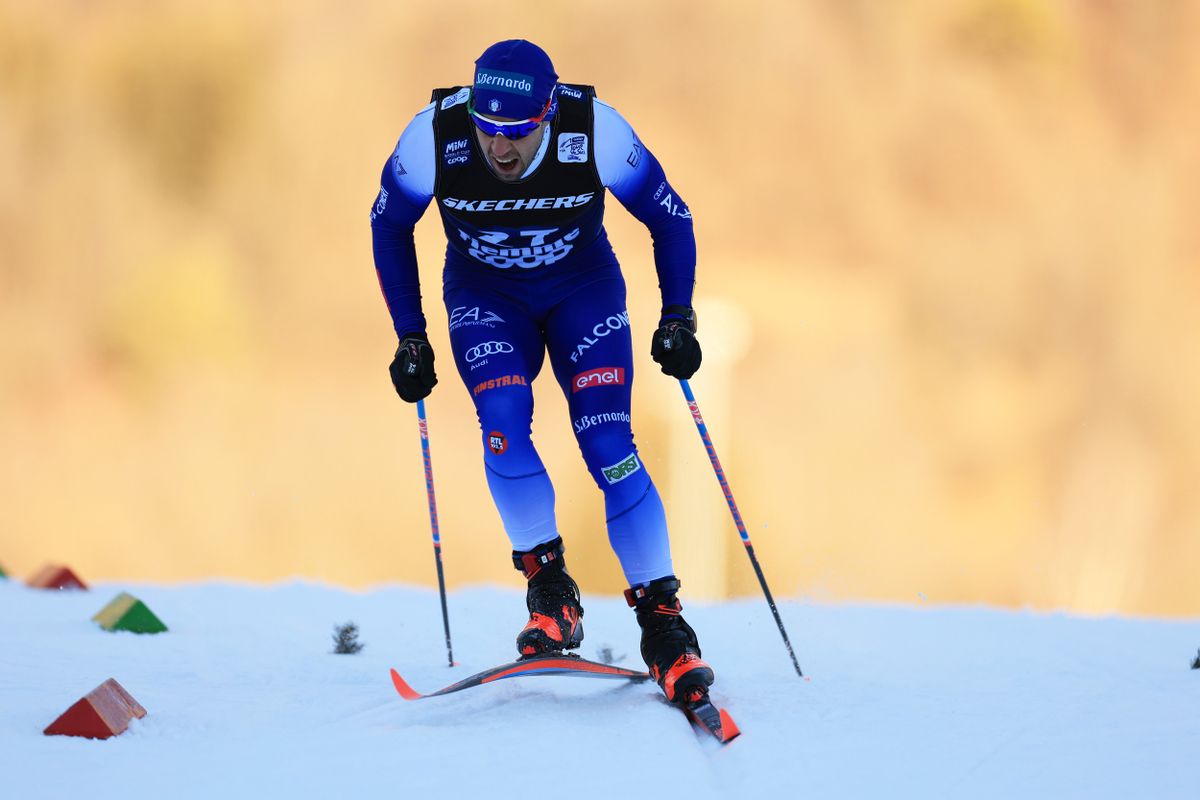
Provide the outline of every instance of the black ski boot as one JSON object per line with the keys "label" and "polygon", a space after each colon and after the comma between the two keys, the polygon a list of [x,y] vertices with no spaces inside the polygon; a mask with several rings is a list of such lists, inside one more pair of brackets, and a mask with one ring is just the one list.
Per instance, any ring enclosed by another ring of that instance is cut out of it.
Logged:
{"label": "black ski boot", "polygon": [[681,616],[682,607],[676,595],[681,584],[674,576],[667,576],[643,586],[630,589],[625,593],[628,604],[636,610],[638,622],[642,629],[641,652],[650,673],[663,690],[669,701],[682,704],[693,704],[704,700],[714,679],[714,672],[700,657],[701,653],[695,632]]}
{"label": "black ski boot", "polygon": [[528,552],[512,551],[514,567],[528,579],[527,602],[530,619],[517,638],[517,648],[522,657],[533,656],[578,648],[583,641],[584,633],[581,620],[583,613],[578,586],[565,570],[563,540],[559,537]]}

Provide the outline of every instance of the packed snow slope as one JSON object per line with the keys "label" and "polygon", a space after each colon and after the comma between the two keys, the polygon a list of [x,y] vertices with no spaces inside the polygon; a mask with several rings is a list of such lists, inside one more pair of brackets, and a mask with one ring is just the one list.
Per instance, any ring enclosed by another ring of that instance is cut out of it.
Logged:
{"label": "packed snow slope", "polygon": [[[448,668],[436,593],[394,586],[359,594],[300,582],[264,588],[216,583],[178,587],[104,584],[86,592],[45,592],[0,580],[0,772],[4,797],[174,798],[439,797],[700,798],[961,797],[1196,798],[1200,783],[1200,670],[1188,669],[1200,643],[1200,622],[1094,619],[971,608],[838,607],[784,602],[781,611],[810,682],[797,679],[763,601],[686,606],[719,679],[713,696],[733,713],[744,735],[726,748],[697,737],[681,713],[658,700],[654,686],[556,676],[502,681],[450,696],[406,703],[394,693],[387,670],[394,665],[418,691],[430,691],[514,656],[513,638],[524,619],[523,596],[508,590],[481,588],[452,593],[449,606],[457,667]],[[41,731],[74,701],[109,677],[116,678],[149,712],[124,734],[106,742],[46,736]],[[626,665],[639,666],[637,624],[621,599],[585,597],[586,657],[607,648]],[[157,636],[105,632],[89,619],[121,590],[141,598],[171,629]],[[357,655],[331,655],[333,625],[349,620],[358,624],[365,649]]]}

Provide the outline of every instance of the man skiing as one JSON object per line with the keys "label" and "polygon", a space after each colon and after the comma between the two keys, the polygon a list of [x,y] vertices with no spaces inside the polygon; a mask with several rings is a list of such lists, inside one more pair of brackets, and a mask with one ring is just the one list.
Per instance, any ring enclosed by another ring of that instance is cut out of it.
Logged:
{"label": "man skiing", "polygon": [[632,346],[624,280],[602,223],[606,188],[651,231],[663,308],[650,353],[665,375],[689,379],[702,363],[692,299],[696,252],[690,212],[653,156],[622,117],[585,85],[561,84],[547,53],[526,40],[509,40],[492,45],[477,59],[472,86],[434,90],[431,102],[408,125],[383,169],[381,189],[371,213],[374,256],[380,282],[400,343],[389,371],[397,393],[410,404],[427,396],[438,381],[421,305],[413,228],[435,196],[448,241],[443,278],[451,350],[460,375],[475,404],[481,428],[484,465],[489,488],[512,546],[514,566],[526,576],[529,619],[516,641],[521,656],[577,649],[584,638],[579,587],[567,572],[555,516],[553,486],[530,438],[533,409],[532,385],[546,356],[568,403],[575,435],[588,469],[604,495],[608,537],[630,587],[625,595],[640,624],[642,658],[670,701],[692,703],[704,699],[715,675],[702,659],[695,632],[682,618],[662,502],[633,441],[631,425]]}

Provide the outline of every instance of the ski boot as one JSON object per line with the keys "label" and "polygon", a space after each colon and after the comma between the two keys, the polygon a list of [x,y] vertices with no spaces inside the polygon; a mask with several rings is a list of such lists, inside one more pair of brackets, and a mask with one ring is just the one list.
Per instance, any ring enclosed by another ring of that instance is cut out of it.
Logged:
{"label": "ski boot", "polygon": [[531,617],[517,638],[517,650],[523,658],[574,649],[581,645],[584,635],[581,619],[583,615],[578,585],[566,571],[563,555],[564,550],[562,538],[558,537],[527,552],[513,552],[513,562],[516,569],[524,574],[528,581],[527,604]]}
{"label": "ski boot", "polygon": [[668,576],[645,585],[627,590],[625,594],[628,604],[635,609],[638,622],[642,630],[641,653],[651,675],[658,683],[670,702],[690,706],[704,701],[715,676],[710,666],[699,658],[701,653],[695,632],[681,616],[682,607],[676,595],[681,583],[673,576]]}

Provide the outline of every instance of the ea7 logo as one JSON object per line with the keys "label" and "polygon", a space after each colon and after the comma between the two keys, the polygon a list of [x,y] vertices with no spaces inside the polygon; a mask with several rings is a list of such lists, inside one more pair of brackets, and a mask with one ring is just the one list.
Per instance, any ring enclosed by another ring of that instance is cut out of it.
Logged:
{"label": "ea7 logo", "polygon": [[641,469],[640,463],[636,453],[631,453],[628,457],[613,465],[602,468],[602,472],[606,480],[610,485],[618,483]]}
{"label": "ea7 logo", "polygon": [[571,390],[573,394],[585,389],[601,386],[625,385],[625,370],[620,367],[603,367],[578,374],[571,379]]}
{"label": "ea7 logo", "polygon": [[559,134],[558,143],[558,161],[562,163],[585,163],[588,159],[588,134],[564,132]]}
{"label": "ea7 logo", "polygon": [[632,168],[636,169],[639,165],[641,161],[643,148],[640,141],[634,133],[631,151],[627,157],[626,161]]}
{"label": "ea7 logo", "polygon": [[504,323],[503,319],[490,310],[482,310],[479,306],[474,307],[458,306],[451,311],[449,321],[449,328],[451,332],[463,326],[485,326],[491,328],[495,327],[495,323]]}

